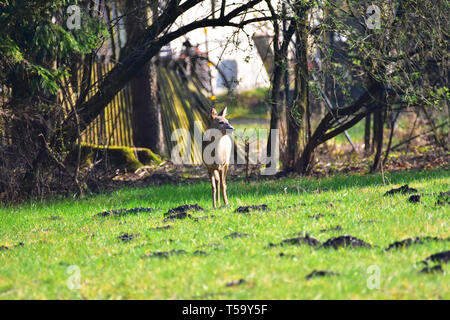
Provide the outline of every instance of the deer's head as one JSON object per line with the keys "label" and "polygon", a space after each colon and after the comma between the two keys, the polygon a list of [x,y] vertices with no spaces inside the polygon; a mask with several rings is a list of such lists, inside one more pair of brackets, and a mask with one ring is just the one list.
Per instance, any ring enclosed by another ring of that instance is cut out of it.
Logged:
{"label": "deer's head", "polygon": [[227,111],[227,107],[226,107],[219,113],[218,114],[215,108],[211,108],[210,121],[210,129],[217,129],[221,131],[224,135],[228,133],[232,133],[234,129],[234,127],[230,125],[229,121],[226,119]]}

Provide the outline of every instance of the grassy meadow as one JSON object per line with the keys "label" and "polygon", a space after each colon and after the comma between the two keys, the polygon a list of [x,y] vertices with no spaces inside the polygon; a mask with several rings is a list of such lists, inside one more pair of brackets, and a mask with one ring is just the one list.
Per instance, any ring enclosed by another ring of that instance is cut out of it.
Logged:
{"label": "grassy meadow", "polygon": [[[436,194],[450,189],[450,170],[435,171],[388,173],[383,184],[381,175],[359,175],[337,176],[325,179],[305,178],[288,178],[247,183],[241,180],[228,182],[229,206],[212,210],[209,183],[169,185],[136,189],[124,189],[108,194],[97,195],[79,200],[69,199],[27,204],[0,209],[0,299],[386,299],[450,299],[449,266],[443,263],[443,272],[424,274],[422,260],[434,253],[449,250],[450,241],[431,241],[389,251],[383,250],[394,241],[417,236],[450,237],[448,205],[436,205]],[[321,242],[342,235],[351,235],[371,244],[373,248],[326,248],[304,244],[268,247],[270,243],[278,244],[284,239],[296,237],[304,231]],[[192,218],[164,222],[163,214],[171,208],[185,204],[199,204],[205,211],[191,212]],[[417,189],[422,196],[420,203],[408,203],[408,195],[382,196],[386,191],[406,183]],[[116,217],[95,215],[104,210],[153,206],[154,211]],[[266,204],[270,211],[255,211],[248,214],[234,212],[238,206]],[[328,270],[336,274],[305,279],[314,270]],[[237,232],[249,235],[235,238],[225,236]],[[167,257],[155,253],[177,250]],[[156,229],[169,225],[168,229]],[[129,235],[119,239],[125,233]]]}

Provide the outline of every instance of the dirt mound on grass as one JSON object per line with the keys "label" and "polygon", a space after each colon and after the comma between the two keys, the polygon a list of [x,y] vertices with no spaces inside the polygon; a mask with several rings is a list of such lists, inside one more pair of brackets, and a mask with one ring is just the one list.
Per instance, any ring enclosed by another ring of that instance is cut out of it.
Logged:
{"label": "dirt mound on grass", "polygon": [[19,247],[23,247],[24,245],[24,243],[23,242],[19,242],[19,243],[13,246],[9,246],[3,245],[0,246],[0,251],[5,250],[9,250],[13,248]]}
{"label": "dirt mound on grass", "polygon": [[332,247],[332,248],[336,249],[341,247],[345,248],[349,247],[354,248],[361,247],[370,248],[373,246],[372,245],[362,240],[349,235],[343,235],[345,236],[334,237],[336,238],[331,238],[324,243],[323,242],[323,247],[326,248]]}
{"label": "dirt mound on grass", "polygon": [[146,255],[145,255],[141,258],[167,258],[174,255],[186,254],[187,252],[184,250],[169,250],[171,251],[156,252],[150,253]]}
{"label": "dirt mound on grass", "polygon": [[197,204],[186,204],[181,206],[170,209],[165,213],[164,214],[164,221],[176,220],[180,220],[188,218],[192,218],[192,216],[187,212],[192,212],[203,211],[204,209]]}
{"label": "dirt mound on grass", "polygon": [[[189,253],[184,250],[179,250],[175,249],[173,250],[156,252],[152,252],[141,257],[144,258],[169,258],[170,256],[186,254]],[[195,250],[192,254],[196,256],[206,256],[208,253],[204,251],[199,250]]]}
{"label": "dirt mound on grass", "polygon": [[122,233],[121,235],[116,238],[124,242],[128,242],[140,236],[137,234]]}
{"label": "dirt mound on grass", "polygon": [[327,232],[338,231],[342,231],[342,227],[339,225],[335,225],[337,226],[321,229],[320,232],[322,233]]}
{"label": "dirt mound on grass", "polygon": [[446,191],[448,192],[441,192],[438,196],[437,198],[436,205],[441,205],[450,204],[450,191]]}
{"label": "dirt mound on grass", "polygon": [[193,252],[193,255],[200,256],[204,256],[208,254],[207,252],[201,250],[197,250]]}
{"label": "dirt mound on grass", "polygon": [[154,208],[148,207],[147,208],[141,207],[137,207],[139,208],[123,209],[115,209],[98,213],[94,216],[101,217],[106,217],[110,216],[119,217],[125,216],[131,214],[137,214],[142,212],[146,212],[149,213],[155,210]]}
{"label": "dirt mound on grass", "polygon": [[167,225],[165,226],[161,226],[152,228],[149,230],[155,231],[166,230],[171,228],[171,225]]}
{"label": "dirt mound on grass", "polygon": [[411,203],[419,203],[421,198],[421,196],[419,195],[411,195],[408,200]]}
{"label": "dirt mound on grass", "polygon": [[186,204],[188,205],[184,205],[169,209],[169,211],[168,212],[164,214],[164,216],[168,216],[172,214],[179,213],[185,213],[189,211],[196,211],[194,212],[200,211],[204,211],[204,209],[197,204]]}
{"label": "dirt mound on grass", "polygon": [[321,244],[320,241],[306,234],[305,236],[300,236],[300,237],[285,239],[283,240],[278,244],[269,243],[269,247],[283,246],[288,245],[300,245],[305,244],[311,246],[318,246]]}
{"label": "dirt mound on grass", "polygon": [[177,207],[169,209],[164,215],[165,218],[164,221],[174,220],[179,219],[192,218],[192,216],[187,212],[191,212],[204,211],[204,209],[197,204],[187,204],[189,205],[184,205]]}
{"label": "dirt mound on grass", "polygon": [[233,287],[241,285],[246,283],[248,282],[244,279],[240,279],[238,280],[234,280],[232,281],[227,283],[226,286],[227,287]]}
{"label": "dirt mound on grass", "polygon": [[261,204],[263,205],[258,205],[242,206],[238,207],[235,211],[235,212],[240,213],[249,213],[255,211],[268,211],[268,206],[265,204]]}
{"label": "dirt mound on grass", "polygon": [[398,188],[389,190],[383,195],[385,196],[397,194],[399,193],[404,194],[417,193],[417,189],[411,188],[406,184]]}
{"label": "dirt mound on grass", "polygon": [[432,237],[426,236],[428,237],[420,237],[408,238],[400,241],[396,241],[390,244],[385,250],[385,251],[389,251],[395,249],[408,247],[414,244],[421,244],[425,242],[434,241],[449,241],[450,239],[448,238],[444,238]]}
{"label": "dirt mound on grass", "polygon": [[430,274],[439,273],[443,273],[443,270],[441,265],[437,265],[432,267],[426,266],[425,268],[421,269],[420,273]]}
{"label": "dirt mound on grass", "polygon": [[428,264],[429,261],[435,262],[446,263],[450,261],[450,249],[449,251],[445,251],[441,252],[431,255],[424,260],[423,263]]}
{"label": "dirt mound on grass", "polygon": [[300,245],[305,244],[314,247],[320,247],[327,248],[331,247],[335,249],[342,247],[343,248],[349,248],[347,247],[355,248],[359,247],[372,248],[372,245],[362,240],[349,235],[345,235],[328,239],[327,241],[322,244],[320,241],[313,237],[312,238],[309,234],[305,234],[302,236],[282,240],[279,244],[270,243],[268,248],[273,247],[289,245]]}
{"label": "dirt mound on grass", "polygon": [[178,213],[174,213],[166,216],[166,219],[165,217],[164,222],[175,220],[181,220],[187,218],[192,218],[192,216],[191,215],[186,213],[187,212],[180,212]]}
{"label": "dirt mound on grass", "polygon": [[244,233],[234,232],[236,233],[232,233],[224,237],[225,238],[236,238],[245,237],[249,237],[249,234],[245,233]]}
{"label": "dirt mound on grass", "polygon": [[333,276],[337,276],[340,274],[331,271],[323,270],[313,270],[312,272],[305,277],[308,281],[309,280],[312,278],[316,277]]}

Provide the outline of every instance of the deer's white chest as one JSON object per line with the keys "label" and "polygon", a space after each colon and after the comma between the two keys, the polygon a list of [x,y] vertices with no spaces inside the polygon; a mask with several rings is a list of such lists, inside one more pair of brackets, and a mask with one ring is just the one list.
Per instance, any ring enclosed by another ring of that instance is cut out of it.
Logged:
{"label": "deer's white chest", "polygon": [[232,140],[230,136],[228,135],[223,135],[219,140],[217,146],[216,159],[216,163],[219,164],[229,164],[231,155],[232,145]]}

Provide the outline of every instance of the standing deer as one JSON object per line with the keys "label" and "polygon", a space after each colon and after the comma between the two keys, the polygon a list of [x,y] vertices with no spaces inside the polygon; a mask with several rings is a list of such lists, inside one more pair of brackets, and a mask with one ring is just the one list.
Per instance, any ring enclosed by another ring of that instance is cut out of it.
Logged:
{"label": "standing deer", "polygon": [[208,128],[205,134],[204,138],[209,141],[213,140],[214,136],[214,141],[207,146],[203,142],[202,154],[204,163],[207,168],[212,187],[213,207],[216,208],[216,206],[220,204],[220,191],[222,191],[223,200],[225,205],[228,205],[228,201],[226,192],[227,188],[226,181],[226,176],[229,165],[233,142],[229,134],[233,132],[234,128],[231,126],[226,118],[227,112],[226,106],[218,115],[216,109],[212,108],[209,120]]}

